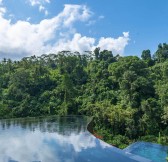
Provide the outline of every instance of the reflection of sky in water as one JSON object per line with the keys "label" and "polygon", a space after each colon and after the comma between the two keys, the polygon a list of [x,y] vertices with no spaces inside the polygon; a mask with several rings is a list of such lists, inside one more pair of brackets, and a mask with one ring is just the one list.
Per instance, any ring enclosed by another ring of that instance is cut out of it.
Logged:
{"label": "reflection of sky in water", "polygon": [[[33,162],[31,161],[38,162],[36,161],[45,162],[104,162],[102,161],[109,162],[118,161],[122,161],[126,162],[127,160],[126,156],[121,154],[119,158],[115,155],[118,153],[111,153],[115,149],[104,143],[98,140],[87,132],[86,127],[86,119],[78,118],[74,119],[70,118],[56,118],[52,117],[52,120],[48,119],[47,120],[41,119],[34,119],[25,121],[23,120],[4,120],[0,122],[0,162]],[[129,162],[134,161],[129,159]]]}

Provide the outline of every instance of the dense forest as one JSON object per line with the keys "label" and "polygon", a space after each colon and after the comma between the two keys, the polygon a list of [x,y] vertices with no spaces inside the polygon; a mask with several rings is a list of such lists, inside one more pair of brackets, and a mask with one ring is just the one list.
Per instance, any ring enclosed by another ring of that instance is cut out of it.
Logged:
{"label": "dense forest", "polygon": [[0,118],[7,118],[35,116],[58,115],[82,115],[93,116],[93,121],[94,131],[102,137],[106,141],[118,147],[123,148],[130,143],[136,140],[141,140],[168,144],[168,68],[168,44],[164,43],[159,45],[156,51],[152,56],[150,50],[143,50],[140,58],[136,56],[129,56],[123,57],[119,55],[114,56],[112,52],[107,50],[101,51],[98,47],[92,52],[87,51],[82,54],[76,52],[64,51],[54,54],[27,57],[17,61],[4,58],[0,63]]}

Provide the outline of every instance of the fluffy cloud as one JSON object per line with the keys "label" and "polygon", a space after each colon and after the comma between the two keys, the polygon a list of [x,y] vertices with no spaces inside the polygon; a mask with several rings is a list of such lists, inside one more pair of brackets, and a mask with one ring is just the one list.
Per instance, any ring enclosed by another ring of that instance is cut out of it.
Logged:
{"label": "fluffy cloud", "polygon": [[46,3],[50,3],[50,0],[28,0],[32,6],[39,5],[39,6]]}
{"label": "fluffy cloud", "polygon": [[72,39],[73,40],[70,40],[62,39],[57,42],[51,50],[50,52],[55,51],[56,51],[56,52],[65,50],[74,51],[82,52],[85,51],[90,51],[93,47],[95,43],[95,39],[93,38],[88,37],[84,36],[82,38],[81,34],[77,33],[75,33]]}
{"label": "fluffy cloud", "polygon": [[6,12],[6,8],[2,7],[0,7],[0,15],[3,16]]}
{"label": "fluffy cloud", "polygon": [[[20,133],[20,132],[15,131],[13,136],[10,132],[4,132],[4,134],[0,135],[0,140],[1,144],[0,151],[0,161],[6,162],[11,161],[11,159],[21,162],[39,161],[46,162],[51,162],[58,161],[56,162],[66,161],[70,161],[75,153],[78,157],[79,155],[77,154],[87,149],[91,149],[95,147],[96,147],[96,138],[83,132],[78,134],[72,133],[69,135],[60,135],[59,133],[55,132],[54,133],[42,132],[41,132],[37,130],[34,132],[28,132],[30,131]],[[104,144],[103,146],[100,142],[100,147],[104,148]],[[64,150],[61,153],[60,149]],[[32,144],[33,142],[33,146],[32,148]],[[18,152],[19,149],[19,154]]]}
{"label": "fluffy cloud", "polygon": [[125,48],[128,43],[129,39],[129,32],[123,32],[123,36],[121,36],[117,38],[110,38],[112,37],[104,38],[105,37],[100,38],[97,44],[95,43],[96,41],[96,39],[91,37],[81,36],[81,34],[77,33],[75,33],[72,39],[73,40],[69,40],[63,39],[58,41],[54,46],[54,48],[52,48],[50,52],[56,52],[64,50],[75,51],[81,52],[88,51],[93,51],[96,47],[100,47],[101,50],[106,50],[113,51],[114,54],[123,54]]}
{"label": "fluffy cloud", "polygon": [[[86,6],[74,5],[65,5],[63,11],[56,16],[50,19],[46,19],[42,20],[39,24],[32,24],[26,21],[18,21],[14,24],[12,24],[10,20],[5,19],[1,13],[0,16],[0,40],[4,40],[0,42],[0,53],[4,55],[5,54],[10,54],[8,55],[16,54],[16,53],[21,56],[24,55],[24,56],[33,54],[34,53],[42,53],[47,52],[50,46],[47,42],[53,40],[56,33],[57,32],[62,29],[66,27],[68,31],[69,26],[72,26],[75,21],[86,21],[89,17],[89,11],[87,7]],[[79,15],[76,18],[75,15]]]}
{"label": "fluffy cloud", "polygon": [[41,11],[45,10],[44,6],[40,5],[39,7],[39,11]]}
{"label": "fluffy cloud", "polygon": [[42,5],[39,6],[39,10],[40,12],[44,12],[44,13],[47,17],[48,13],[48,9],[47,11],[46,8]]}
{"label": "fluffy cloud", "polygon": [[45,12],[43,13],[47,16],[48,15],[48,11],[44,6],[45,4],[50,3],[50,0],[28,0],[31,6],[38,6],[40,12]]}
{"label": "fluffy cloud", "polygon": [[[26,21],[18,21],[12,25],[11,21],[6,19],[3,15],[6,11],[4,8],[0,8],[0,51],[0,58],[8,57],[18,59],[16,58],[21,58],[27,56],[40,54],[44,53],[48,53],[52,52],[53,53],[64,50],[78,51],[80,52],[87,51],[91,51],[95,49],[93,48],[100,47],[103,51],[103,49],[112,50],[114,54],[118,53],[122,54],[126,45],[128,44],[129,38],[129,33],[124,31],[123,36],[116,38],[105,38],[103,37],[98,40],[91,37],[83,36],[79,33],[77,33],[73,23],[81,21],[84,22],[88,22],[93,13],[84,5],[65,5],[63,11],[56,16],[50,19],[45,19],[37,24],[32,24]],[[31,1],[32,5],[42,1]],[[45,0],[47,4],[51,1]],[[40,10],[43,10],[42,6]]]}
{"label": "fluffy cloud", "polygon": [[99,42],[97,46],[101,48],[101,50],[108,50],[113,51],[114,54],[123,54],[125,48],[128,43],[129,39],[129,32],[123,32],[123,36],[119,37],[115,39],[116,38],[103,38],[105,37],[100,38]]}
{"label": "fluffy cloud", "polygon": [[92,13],[84,4],[83,6],[77,5],[65,5],[64,10],[60,15],[59,13],[59,17],[62,17],[63,21],[63,24],[68,27],[71,26],[72,23],[78,20],[79,21],[87,21],[90,17],[92,14]]}

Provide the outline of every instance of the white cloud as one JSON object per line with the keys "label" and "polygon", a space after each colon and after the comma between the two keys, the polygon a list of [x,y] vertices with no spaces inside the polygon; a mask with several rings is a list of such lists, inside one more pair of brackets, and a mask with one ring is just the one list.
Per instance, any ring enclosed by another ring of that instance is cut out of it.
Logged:
{"label": "white cloud", "polygon": [[0,7],[0,16],[3,16],[6,12],[6,8],[2,7]]}
{"label": "white cloud", "polygon": [[0,0],[0,5],[1,5],[3,0]]}
{"label": "white cloud", "polygon": [[96,39],[91,37],[81,36],[81,34],[77,33],[75,33],[73,38],[70,40],[63,39],[58,41],[50,51],[51,52],[56,52],[66,50],[73,51],[77,51],[81,53],[85,51],[93,51],[96,47],[100,47],[101,51],[104,50],[114,51],[113,52],[113,54],[123,54],[125,48],[128,43],[129,39],[129,32],[123,32],[123,36],[121,36],[117,38],[110,38],[112,37],[105,38],[103,37],[99,39],[97,45],[96,43]]}
{"label": "white cloud", "polygon": [[[24,57],[36,54],[40,55],[44,53],[55,52],[53,53],[63,50],[79,51],[80,52],[93,50],[97,47],[100,47],[103,51],[103,49],[112,50],[114,54],[117,53],[123,54],[125,48],[128,43],[129,39],[129,33],[124,31],[123,36],[116,38],[105,38],[103,37],[98,40],[92,37],[84,36],[77,32],[74,27],[74,23],[79,21],[86,22],[90,21],[90,17],[94,14],[84,5],[65,5],[63,11],[56,16],[50,19],[45,19],[37,24],[32,24],[28,21],[30,20],[28,17],[27,21],[21,21],[20,20],[13,24],[12,25],[11,21],[3,17],[3,13],[5,13],[5,9],[0,9],[0,40],[4,40],[0,42],[0,57],[6,57],[15,58],[15,59]],[[48,3],[50,1],[45,1]]]}
{"label": "white cloud", "polygon": [[45,6],[45,4],[50,3],[50,0],[28,0],[31,6],[38,6],[40,12],[45,12],[43,13],[47,16],[48,15],[48,11]]}
{"label": "white cloud", "polygon": [[39,6],[39,11],[42,12],[44,12],[45,16],[49,15],[48,14],[48,10],[42,5]]}
{"label": "white cloud", "polygon": [[123,54],[125,48],[128,43],[129,39],[129,32],[123,32],[123,36],[121,36],[117,38],[113,38],[109,37],[110,38],[103,38],[105,37],[100,38],[99,42],[97,46],[101,48],[101,50],[108,50],[113,51],[114,54]]}
{"label": "white cloud", "polygon": [[74,5],[65,5],[64,11],[58,16],[63,17],[63,24],[68,27],[69,26],[75,21],[77,20],[80,21],[85,21],[89,19],[92,14],[92,13],[86,6]]}
{"label": "white cloud", "polygon": [[66,50],[72,51],[76,51],[80,52],[92,50],[93,47],[95,42],[95,39],[93,38],[88,37],[84,36],[82,38],[81,34],[77,33],[75,33],[73,38],[71,39],[73,40],[60,39],[62,40],[60,40],[56,43],[54,48],[52,48],[50,52],[53,52],[51,51],[56,52]]}
{"label": "white cloud", "polygon": [[50,0],[28,0],[31,5],[32,6],[45,4],[46,3],[50,3]]}
{"label": "white cloud", "polygon": [[47,16],[49,14],[47,10],[45,10],[44,14],[45,12],[45,16]]}
{"label": "white cloud", "polygon": [[45,2],[50,3],[50,0],[45,0]]}
{"label": "white cloud", "polygon": [[[30,22],[24,21],[18,21],[14,24],[12,24],[10,20],[5,19],[1,14],[0,17],[0,40],[4,40],[0,42],[0,53],[4,55],[6,54],[13,55],[11,54],[26,55],[30,55],[34,53],[41,52],[39,53],[47,52],[49,46],[50,46],[47,42],[52,40],[55,36],[56,33],[64,28],[69,31],[69,26],[72,26],[75,21],[86,21],[89,17],[89,11],[87,7],[86,6],[76,5],[65,5],[63,11],[56,16],[50,19],[46,19],[42,20],[39,24],[31,24]],[[75,14],[79,16],[75,17]]]}
{"label": "white cloud", "polygon": [[[13,135],[8,132],[4,132],[0,136],[0,141],[1,145],[0,150],[0,161],[7,162],[11,160],[15,160],[21,162],[39,161],[46,162],[51,162],[58,161],[56,162],[67,161],[72,161],[69,159],[73,158],[73,155],[76,154],[76,155],[84,150],[89,149],[96,147],[96,138],[83,132],[77,134],[73,133],[72,133],[68,135],[62,135],[56,132],[52,133],[45,132],[41,132],[37,130],[34,132],[26,132],[25,134],[24,130],[22,133],[16,131]],[[100,147],[105,148],[101,144],[100,142]],[[60,154],[60,149],[64,150]],[[67,155],[63,159],[62,155]],[[32,146],[33,143],[33,148]],[[19,149],[19,154],[18,152]]]}
{"label": "white cloud", "polygon": [[42,5],[39,6],[39,10],[40,12],[46,9],[45,8],[43,5]]}

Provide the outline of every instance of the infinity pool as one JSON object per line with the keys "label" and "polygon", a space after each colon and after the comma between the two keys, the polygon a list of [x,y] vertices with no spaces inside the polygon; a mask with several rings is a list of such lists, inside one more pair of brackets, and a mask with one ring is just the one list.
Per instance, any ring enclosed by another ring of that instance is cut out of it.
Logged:
{"label": "infinity pool", "polygon": [[153,161],[154,162],[166,162],[167,153],[168,149],[168,146],[164,146],[157,144],[150,143],[146,142],[137,142],[133,144],[128,147],[129,148],[124,149],[124,151],[129,152],[133,154],[141,156],[149,159]]}
{"label": "infinity pool", "polygon": [[79,117],[59,117],[37,118],[22,119],[6,120],[0,120],[0,162],[135,162],[139,161],[144,162],[149,162],[145,159],[131,154],[128,154],[123,151],[105,143],[102,141],[96,138],[88,132],[86,127],[90,119],[81,116]]}

